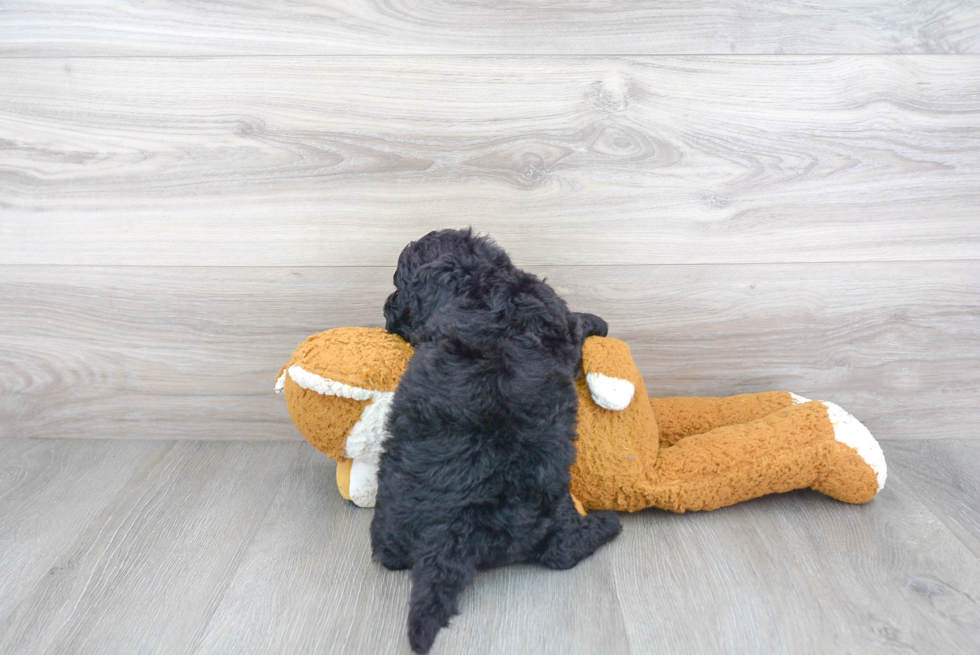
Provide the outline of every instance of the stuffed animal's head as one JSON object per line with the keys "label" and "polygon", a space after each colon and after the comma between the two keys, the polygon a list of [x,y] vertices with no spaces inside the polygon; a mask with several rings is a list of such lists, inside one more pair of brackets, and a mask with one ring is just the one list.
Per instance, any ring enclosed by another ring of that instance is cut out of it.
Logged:
{"label": "stuffed animal's head", "polygon": [[[275,389],[285,394],[289,413],[295,425],[311,444],[338,462],[337,479],[340,494],[362,507],[373,507],[376,501],[378,464],[386,436],[385,423],[395,389],[414,351],[403,339],[379,328],[337,328],[312,336],[300,345],[280,372]],[[630,509],[620,497],[645,468],[657,459],[658,440],[656,423],[643,382],[624,342],[601,337],[588,337],[583,348],[583,373],[577,384],[580,397],[578,420],[577,460],[571,471],[573,496],[581,500],[586,508]]]}
{"label": "stuffed animal's head", "polygon": [[339,463],[340,477],[347,476],[348,492],[344,494],[360,506],[373,506],[376,492],[377,466],[385,436],[384,424],[394,391],[413,353],[412,347],[399,337],[379,328],[344,327],[326,331],[310,337],[296,349],[289,362],[281,369],[275,390],[285,394],[290,415],[295,425],[310,443]]}

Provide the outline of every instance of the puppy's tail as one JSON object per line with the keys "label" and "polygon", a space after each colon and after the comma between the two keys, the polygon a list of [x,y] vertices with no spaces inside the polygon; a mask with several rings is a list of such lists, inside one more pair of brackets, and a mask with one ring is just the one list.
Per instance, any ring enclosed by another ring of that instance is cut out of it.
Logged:
{"label": "puppy's tail", "polygon": [[414,652],[424,654],[429,651],[439,630],[447,625],[451,617],[458,613],[457,601],[460,594],[473,578],[476,568],[474,559],[463,552],[457,547],[445,545],[416,559],[412,569],[412,581],[411,602],[408,623],[409,641]]}

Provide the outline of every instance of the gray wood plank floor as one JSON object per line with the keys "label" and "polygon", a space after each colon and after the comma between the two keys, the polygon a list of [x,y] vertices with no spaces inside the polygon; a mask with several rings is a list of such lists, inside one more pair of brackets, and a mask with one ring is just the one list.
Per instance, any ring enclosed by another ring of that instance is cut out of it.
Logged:
{"label": "gray wood plank floor", "polygon": [[47,0],[25,0],[0,4],[0,55],[191,55],[421,53],[551,54],[814,53],[935,53],[980,51],[980,13],[973,2],[957,0],[929,0],[925,2],[895,2],[891,0],[837,0],[831,3],[805,3],[794,0],[729,0],[723,3],[701,0],[578,0],[574,2],[501,2],[497,0],[472,0],[465,2],[302,0],[271,4],[257,0],[238,0],[232,3],[196,3],[162,0],[147,4],[113,0],[94,3]]}
{"label": "gray wood plank floor", "polygon": [[[305,443],[37,440],[0,440],[0,653],[118,652],[161,653],[351,653],[408,652],[405,621],[409,583],[407,574],[387,572],[370,560],[368,530],[371,514],[342,500],[333,485],[333,464]],[[438,639],[433,654],[488,652],[529,653],[973,653],[980,647],[980,560],[978,554],[980,440],[883,442],[890,469],[888,487],[868,506],[846,506],[809,491],[764,498],[715,512],[674,515],[653,511],[624,516],[622,537],[570,572],[551,572],[532,567],[511,567],[481,574],[462,599],[462,613]]]}

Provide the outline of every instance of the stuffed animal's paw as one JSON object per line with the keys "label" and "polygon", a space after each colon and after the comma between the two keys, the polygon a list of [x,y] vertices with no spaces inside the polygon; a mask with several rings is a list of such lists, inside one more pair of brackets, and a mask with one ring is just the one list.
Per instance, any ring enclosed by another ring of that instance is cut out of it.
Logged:
{"label": "stuffed animal's paw", "polygon": [[887,469],[886,462],[882,449],[867,427],[838,405],[828,402],[823,402],[827,409],[828,417],[833,427],[835,441],[843,444],[853,449],[870,469],[874,472],[877,483],[878,492],[884,487],[887,476]]}
{"label": "stuffed animal's paw", "polygon": [[594,372],[586,374],[586,381],[593,399],[599,406],[605,409],[620,411],[628,407],[635,393],[635,386],[627,380],[608,376],[598,372]]}

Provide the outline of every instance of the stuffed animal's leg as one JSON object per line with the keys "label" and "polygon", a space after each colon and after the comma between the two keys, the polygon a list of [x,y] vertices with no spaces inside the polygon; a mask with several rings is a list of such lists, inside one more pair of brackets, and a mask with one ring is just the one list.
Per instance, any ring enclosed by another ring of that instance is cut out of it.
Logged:
{"label": "stuffed animal's leg", "polygon": [[658,425],[661,448],[671,446],[681,439],[694,435],[706,433],[720,427],[740,424],[764,417],[782,409],[807,400],[790,392],[765,392],[724,397],[674,397],[649,399]]}
{"label": "stuffed animal's leg", "polygon": [[654,506],[676,512],[714,509],[768,494],[803,488],[812,488],[848,503],[866,503],[883,487],[885,479],[885,461],[880,447],[865,427],[835,404],[812,401],[787,407],[767,416],[744,424],[721,427],[704,434],[687,437],[660,451],[658,460],[635,491],[642,497],[643,506]]}

